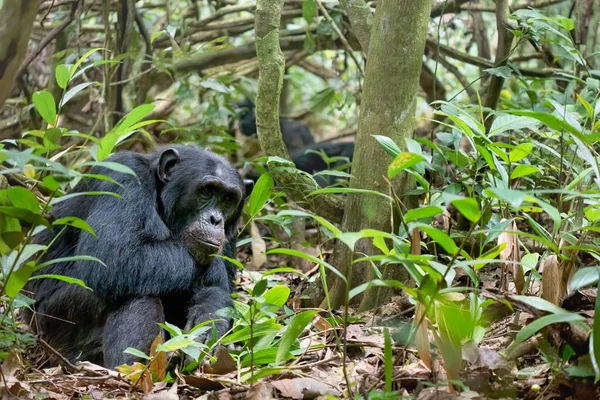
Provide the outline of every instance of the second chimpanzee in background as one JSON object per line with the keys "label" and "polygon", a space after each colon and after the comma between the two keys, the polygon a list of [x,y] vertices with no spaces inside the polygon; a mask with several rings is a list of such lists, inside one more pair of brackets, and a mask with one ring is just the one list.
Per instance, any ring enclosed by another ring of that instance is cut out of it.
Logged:
{"label": "second chimpanzee in background", "polygon": [[[280,118],[280,126],[283,139],[292,160],[298,169],[312,174],[329,169],[339,168],[341,164],[346,164],[346,161],[336,161],[329,165],[319,153],[324,153],[326,157],[330,159],[337,158],[346,158],[350,164],[352,162],[354,150],[354,142],[326,142],[316,143],[308,127],[300,122],[290,119]],[[240,111],[240,132],[246,136],[255,136],[257,133],[255,107],[254,103],[250,99],[246,99],[237,105]],[[322,186],[327,186],[334,183],[335,178],[326,179],[321,177],[316,180]]]}
{"label": "second chimpanzee in background", "polygon": [[[314,137],[307,126],[295,120],[283,118],[280,118],[280,126],[284,142],[286,145],[290,154],[294,154],[298,151],[307,146],[315,143]],[[248,136],[256,136],[257,132],[255,106],[253,102],[246,98],[244,101],[238,104],[240,119],[240,130],[243,135]]]}
{"label": "second chimpanzee in background", "polygon": [[[42,261],[77,256],[91,256],[102,260],[106,265],[86,259],[55,263],[41,269],[38,273],[64,275],[83,280],[93,291],[54,279],[31,280],[26,289],[34,294],[36,313],[26,315],[37,333],[70,361],[85,360],[110,367],[134,361],[134,356],[123,351],[131,346],[149,354],[151,343],[161,331],[157,323],[166,321],[188,329],[203,321],[217,318],[215,311],[230,305],[236,267],[213,254],[235,258],[238,227],[244,199],[251,189],[251,182],[243,182],[236,170],[224,159],[211,152],[192,146],[171,146],[147,155],[121,151],[106,160],[125,165],[135,172],[136,176],[96,167],[91,169],[90,174],[104,174],[121,185],[104,180],[84,179],[71,192],[114,192],[123,197],[103,196],[84,196],[72,197],[57,204],[51,212],[57,218],[72,216],[87,220],[96,235],[71,227],[63,231],[58,229],[42,232],[37,243],[50,246]],[[216,324],[220,336],[228,329],[229,323],[222,321]],[[206,341],[207,335],[198,339]]]}

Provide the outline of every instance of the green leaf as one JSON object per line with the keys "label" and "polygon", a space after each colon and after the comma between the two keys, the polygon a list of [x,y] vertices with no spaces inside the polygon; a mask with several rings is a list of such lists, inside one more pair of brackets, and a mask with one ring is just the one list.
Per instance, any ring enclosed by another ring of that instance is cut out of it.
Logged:
{"label": "green leaf", "polygon": [[278,347],[276,358],[276,363],[279,363],[284,360],[289,350],[298,337],[306,327],[312,320],[317,312],[316,310],[312,310],[308,311],[305,311],[295,315],[288,326],[282,337]]}
{"label": "green leaf", "polygon": [[559,314],[552,314],[544,316],[534,321],[520,330],[517,335],[514,341],[509,348],[513,348],[524,341],[528,339],[545,327],[552,324],[581,321],[585,321],[585,318],[579,314],[563,312]]}
{"label": "green leaf", "polygon": [[471,198],[463,198],[457,199],[452,201],[452,203],[461,214],[471,222],[476,222],[480,220],[481,214],[479,203],[475,199]]}
{"label": "green leaf", "polygon": [[86,162],[78,165],[78,167],[85,167],[89,166],[96,167],[102,167],[113,171],[122,173],[134,176],[136,176],[136,174],[132,169],[125,165],[116,162],[104,161],[99,162],[92,161]]}
{"label": "green leaf", "polygon": [[391,339],[388,327],[384,327],[384,360],[385,382],[385,388],[388,393],[392,392],[393,380],[393,370],[394,364]]}
{"label": "green leaf", "polygon": [[53,97],[49,92],[45,91],[38,91],[33,94],[32,100],[36,109],[43,119],[50,125],[54,126],[56,123],[57,114],[55,101]]}
{"label": "green leaf", "polygon": [[147,360],[149,360],[152,358],[143,352],[137,349],[130,347],[129,347],[123,351],[125,352],[123,353],[127,353],[135,356],[136,357]]}
{"label": "green leaf", "polygon": [[328,87],[314,94],[309,101],[309,109],[314,112],[319,111],[330,105],[335,96],[336,92],[332,87]]}
{"label": "green leaf", "polygon": [[196,347],[204,346],[200,343],[196,342],[192,335],[183,335],[177,336],[156,347],[156,352],[168,352],[181,350],[187,347],[192,346],[198,346]]}
{"label": "green leaf", "polygon": [[595,384],[600,380],[600,299],[597,295],[595,303],[594,316],[592,332],[590,336],[590,340],[589,347],[590,355],[595,374]]}
{"label": "green leaf", "polygon": [[533,149],[533,144],[529,142],[525,143],[522,143],[515,147],[509,154],[509,159],[511,163],[517,162],[525,158],[530,154]]}
{"label": "green leaf", "polygon": [[376,135],[372,135],[383,148],[387,153],[394,157],[397,157],[402,151],[400,147],[390,138],[386,136]]}
{"label": "green leaf", "polygon": [[109,195],[114,197],[121,198],[121,196],[115,193],[111,192],[73,192],[75,193],[70,193],[60,197],[52,199],[53,200],[49,204],[53,206],[61,202],[75,197],[84,196],[94,196]]}
{"label": "green leaf", "polygon": [[580,269],[573,275],[569,282],[569,292],[571,292],[597,284],[600,280],[600,267],[597,266],[593,267],[588,267]]}
{"label": "green leaf", "polygon": [[419,229],[424,232],[433,240],[443,248],[448,254],[453,255],[458,252],[459,248],[454,241],[449,235],[442,231],[425,224],[418,224]]}
{"label": "green leaf", "polygon": [[274,181],[270,173],[265,173],[260,176],[255,185],[250,196],[249,202],[248,206],[250,215],[252,218],[258,215],[263,208],[266,204],[271,194],[271,190],[273,189],[274,185]]}
{"label": "green leaf", "polygon": [[504,66],[500,66],[500,67],[485,69],[483,71],[488,73],[488,74],[506,79],[508,79],[512,73],[512,69],[508,67]]}
{"label": "green leaf", "polygon": [[[35,213],[29,210],[13,207],[4,206],[0,206],[0,214],[20,220],[31,224],[36,226],[41,225],[48,227],[50,227],[50,224],[47,219],[39,215],[39,210]],[[10,232],[7,229],[6,232]]]}
{"label": "green leaf", "polygon": [[530,165],[517,165],[513,170],[511,173],[510,178],[513,179],[526,176],[537,173],[541,173],[541,171],[538,167]]}
{"label": "green leaf", "polygon": [[255,283],[252,293],[252,296],[257,297],[262,295],[265,291],[267,289],[268,281],[264,279],[262,279]]}
{"label": "green leaf", "polygon": [[69,82],[71,75],[70,66],[68,66],[64,64],[61,64],[56,67],[55,73],[56,81],[59,87],[64,90],[67,86]]}
{"label": "green leaf", "polygon": [[77,94],[86,88],[92,85],[97,84],[97,82],[91,81],[92,82],[87,82],[81,83],[68,90],[64,95],[61,100],[59,104],[59,108],[61,108],[70,100]]}
{"label": "green leaf", "polygon": [[18,270],[14,271],[9,275],[5,288],[4,288],[6,295],[13,299],[17,296],[17,295],[24,287],[31,276],[35,269],[35,264],[31,262],[21,266]]}
{"label": "green leaf", "polygon": [[316,0],[304,0],[302,6],[302,15],[305,20],[308,24],[312,24],[317,15],[317,4]]}
{"label": "green leaf", "polygon": [[388,168],[388,176],[391,180],[406,169],[411,167],[423,161],[426,161],[424,157],[418,154],[407,152],[402,152],[391,163]]}
{"label": "green leaf", "polygon": [[99,259],[95,257],[83,255],[77,255],[79,256],[74,256],[58,258],[52,259],[40,264],[36,266],[36,270],[55,264],[59,263],[77,261],[91,261],[100,263],[102,266],[106,267],[105,263]]}
{"label": "green leaf", "polygon": [[79,58],[75,64],[71,68],[71,75],[70,79],[72,79],[77,70],[82,63],[93,54],[101,50],[103,50],[103,48],[92,48],[81,57]]}
{"label": "green leaf", "polygon": [[265,304],[273,305],[278,307],[282,307],[287,301],[289,297],[290,293],[290,289],[286,286],[282,285],[278,285],[268,290],[263,296],[265,300]]}
{"label": "green leaf", "polygon": [[84,281],[69,276],[53,274],[39,274],[41,275],[36,275],[30,278],[30,280],[45,279],[53,279],[62,281],[70,284],[74,284],[91,291],[92,289],[87,286]]}
{"label": "green leaf", "polygon": [[489,188],[484,191],[486,195],[498,198],[506,202],[513,207],[517,209],[519,208],[528,195],[523,192],[515,190],[502,188]]}
{"label": "green leaf", "polygon": [[97,237],[94,231],[91,227],[85,220],[76,217],[68,216],[70,217],[65,217],[55,220],[52,224],[59,226],[66,225],[74,227],[79,229],[84,230],[91,234],[92,236]]}
{"label": "green leaf", "polygon": [[23,209],[28,210],[35,214],[40,214],[40,206],[39,202],[34,194],[28,190],[22,187],[18,186],[11,186],[7,191],[7,195],[13,206]]}
{"label": "green leaf", "polygon": [[221,344],[225,346],[235,343],[240,342],[245,342],[252,337],[256,340],[259,337],[272,332],[278,332],[283,326],[279,324],[273,320],[269,320],[259,324],[255,324],[252,328],[252,330],[250,326],[246,326],[239,330],[226,336],[221,340]]}

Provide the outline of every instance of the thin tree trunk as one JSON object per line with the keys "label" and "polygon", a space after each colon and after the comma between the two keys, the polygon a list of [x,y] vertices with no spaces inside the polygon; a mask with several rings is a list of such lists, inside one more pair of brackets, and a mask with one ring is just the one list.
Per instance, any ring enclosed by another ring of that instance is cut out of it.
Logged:
{"label": "thin tree trunk", "polygon": [[0,108],[12,92],[15,76],[25,55],[35,17],[39,8],[40,0],[4,0],[0,8]]}
{"label": "thin tree trunk", "polygon": [[[366,70],[365,79],[352,173],[354,177],[350,183],[350,187],[389,193],[389,188],[386,179],[388,166],[392,159],[375,140],[372,135],[388,136],[401,146],[405,146],[405,138],[412,136],[415,124],[414,117],[416,99],[427,30],[432,4],[432,0],[380,0],[377,4],[369,46],[369,57]],[[360,194],[349,194],[343,221],[343,232],[354,232],[369,228],[390,232],[395,228],[392,222],[392,204],[380,196]],[[355,264],[350,268],[353,255],[344,244],[337,243],[331,262],[349,277],[352,287],[373,279],[370,264]],[[369,309],[385,300],[389,294],[367,290],[360,301],[360,310]],[[341,280],[335,280],[331,294],[332,305],[337,308],[343,303],[348,289]],[[403,196],[411,184],[406,176],[402,175],[393,181],[394,189],[399,196]],[[362,240],[355,245],[355,254],[375,254],[376,250],[370,240]],[[388,278],[405,281],[409,278],[401,267],[390,268]]]}

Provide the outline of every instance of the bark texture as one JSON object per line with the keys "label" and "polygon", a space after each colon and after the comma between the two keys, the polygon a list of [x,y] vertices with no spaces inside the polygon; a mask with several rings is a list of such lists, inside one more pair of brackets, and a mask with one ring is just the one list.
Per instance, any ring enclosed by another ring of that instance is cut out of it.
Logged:
{"label": "bark texture", "polygon": [[[388,136],[401,146],[405,145],[405,138],[412,136],[415,124],[414,117],[416,99],[427,30],[432,4],[432,0],[379,0],[377,6],[369,46],[369,60],[367,64],[356,145],[352,172],[354,176],[350,183],[351,188],[366,189],[389,193],[389,188],[385,179],[388,166],[392,159],[375,140],[372,135]],[[392,232],[392,204],[380,196],[361,194],[349,194],[347,200],[343,223],[343,231],[353,232],[368,228]],[[332,264],[349,276],[352,286],[373,280],[372,269],[367,263],[357,264],[350,268],[353,255],[343,244],[337,244],[333,255]],[[360,310],[369,309],[385,300],[387,294],[376,290],[365,292],[360,301]],[[334,283],[332,295],[333,306],[337,307],[343,303],[347,289],[341,280]],[[355,247],[355,254],[375,254],[376,250],[369,240],[358,241]],[[402,196],[410,186],[406,176],[400,176],[393,181],[396,193]],[[389,270],[392,279],[407,280],[407,275],[400,266]]]}
{"label": "bark texture", "polygon": [[[257,0],[255,25],[256,43],[256,52],[259,63],[259,77],[256,101],[256,119],[258,139],[265,154],[269,156],[275,156],[290,160],[289,155],[281,134],[278,116],[280,96],[283,84],[285,61],[280,45],[279,36],[281,13],[284,0]],[[299,174],[287,172],[281,168],[277,168],[276,163],[271,163],[274,179],[284,192],[300,205],[314,211],[328,219],[336,221],[341,219],[345,203],[339,198],[325,195],[309,196],[310,192],[317,188],[314,182]]]}
{"label": "bark texture", "polygon": [[4,0],[0,9],[0,108],[12,92],[13,84],[18,70],[26,52],[36,14],[39,8],[40,0]]}

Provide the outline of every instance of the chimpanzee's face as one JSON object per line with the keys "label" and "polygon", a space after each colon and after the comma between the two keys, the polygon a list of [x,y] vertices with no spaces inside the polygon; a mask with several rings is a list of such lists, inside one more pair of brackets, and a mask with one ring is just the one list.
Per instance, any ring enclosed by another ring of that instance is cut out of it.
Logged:
{"label": "chimpanzee's face", "polygon": [[234,225],[241,211],[242,203],[246,190],[245,184],[237,172],[227,161],[216,155],[207,151],[202,151],[199,158],[198,148],[190,155],[184,148],[178,151],[173,148],[165,150],[161,155],[157,172],[159,178],[163,183],[161,197],[166,221],[176,236],[182,240],[190,252],[200,264],[208,264],[210,255],[220,253],[229,236],[238,228]]}

